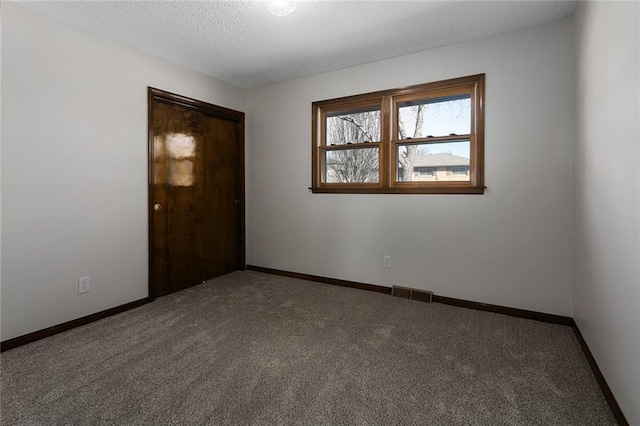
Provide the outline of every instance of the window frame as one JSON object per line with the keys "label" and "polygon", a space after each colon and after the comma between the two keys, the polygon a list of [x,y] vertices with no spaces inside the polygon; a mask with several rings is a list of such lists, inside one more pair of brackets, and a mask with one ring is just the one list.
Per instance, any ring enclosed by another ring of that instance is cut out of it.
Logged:
{"label": "window frame", "polygon": [[[336,102],[323,108],[319,111],[320,117],[320,131],[323,136],[321,144],[315,152],[319,157],[317,161],[319,175],[317,181],[329,187],[335,186],[334,185],[347,188],[376,188],[381,186],[383,181],[383,175],[382,158],[384,157],[383,142],[385,129],[382,109],[383,97],[377,97],[373,97],[353,100],[351,96],[343,102]],[[378,182],[342,183],[322,183],[322,175],[323,173],[322,164],[325,157],[322,153],[330,151],[357,149],[366,149],[369,148],[377,148],[379,153],[378,168]],[[373,106],[379,106],[380,110],[380,141],[374,142],[364,142],[352,144],[330,145],[326,145],[326,121],[327,115],[338,112],[348,113]]]}
{"label": "window frame", "polygon": [[[310,189],[314,193],[378,193],[433,194],[484,194],[484,95],[485,73],[428,83],[407,87],[319,101],[312,103],[312,185]],[[439,98],[464,93],[471,93],[470,135],[441,136],[410,139],[398,139],[398,105],[403,102],[432,98]],[[470,148],[469,181],[428,181],[400,182],[396,180],[397,150],[399,145],[442,143],[469,139]],[[331,183],[323,182],[323,152],[339,149],[353,149],[378,147],[378,182],[354,183]],[[326,145],[326,115],[351,111],[379,104],[380,110],[380,142],[337,145]]]}

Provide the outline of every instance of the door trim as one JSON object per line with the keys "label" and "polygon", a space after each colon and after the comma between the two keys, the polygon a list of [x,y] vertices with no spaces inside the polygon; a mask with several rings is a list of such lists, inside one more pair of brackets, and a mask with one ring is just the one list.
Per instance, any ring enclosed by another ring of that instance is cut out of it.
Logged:
{"label": "door trim", "polygon": [[155,196],[153,181],[154,172],[153,149],[153,131],[154,101],[160,102],[192,110],[218,118],[229,120],[235,122],[237,126],[238,182],[239,189],[238,200],[239,248],[239,259],[238,270],[246,270],[245,195],[245,174],[244,131],[245,114],[242,112],[218,106],[148,86],[148,198],[147,202],[148,216],[148,255],[149,259],[148,270],[149,299],[152,300],[158,297],[158,291],[153,280],[153,270],[154,260],[152,247],[154,247],[153,216],[153,204]]}

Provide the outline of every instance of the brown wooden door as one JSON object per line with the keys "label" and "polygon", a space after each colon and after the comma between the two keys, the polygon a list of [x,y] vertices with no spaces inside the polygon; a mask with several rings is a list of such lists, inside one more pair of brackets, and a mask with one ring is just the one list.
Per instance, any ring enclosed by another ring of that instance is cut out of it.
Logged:
{"label": "brown wooden door", "polygon": [[184,289],[209,279],[244,267],[244,220],[243,113],[219,107],[150,88],[149,93],[149,226],[150,261],[149,294],[153,298]]}

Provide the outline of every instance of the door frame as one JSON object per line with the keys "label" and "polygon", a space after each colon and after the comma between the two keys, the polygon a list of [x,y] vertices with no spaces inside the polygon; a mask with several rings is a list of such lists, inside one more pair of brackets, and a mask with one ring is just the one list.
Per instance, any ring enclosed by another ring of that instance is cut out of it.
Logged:
{"label": "door frame", "polygon": [[153,132],[154,101],[160,102],[188,109],[218,118],[229,120],[235,122],[237,127],[237,138],[236,142],[238,156],[237,160],[238,172],[237,176],[239,189],[238,200],[239,250],[239,259],[238,270],[246,270],[245,219],[245,170],[244,131],[245,114],[242,112],[218,106],[148,86],[148,198],[147,202],[148,214],[148,281],[149,299],[152,300],[158,297],[159,292],[153,280],[153,266],[155,261],[152,248],[155,244],[153,228],[155,191],[153,182],[154,172],[153,150],[154,130]]}

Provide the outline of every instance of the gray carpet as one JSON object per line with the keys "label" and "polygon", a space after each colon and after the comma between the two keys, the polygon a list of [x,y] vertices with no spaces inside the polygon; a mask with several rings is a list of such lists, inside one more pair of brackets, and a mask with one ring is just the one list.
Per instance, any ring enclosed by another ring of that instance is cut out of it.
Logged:
{"label": "gray carpet", "polygon": [[380,294],[251,272],[236,272],[182,292],[159,299],[150,304],[1,354],[1,424],[106,424],[408,424],[467,425],[607,425],[616,423],[570,328],[484,312],[407,300]]}

